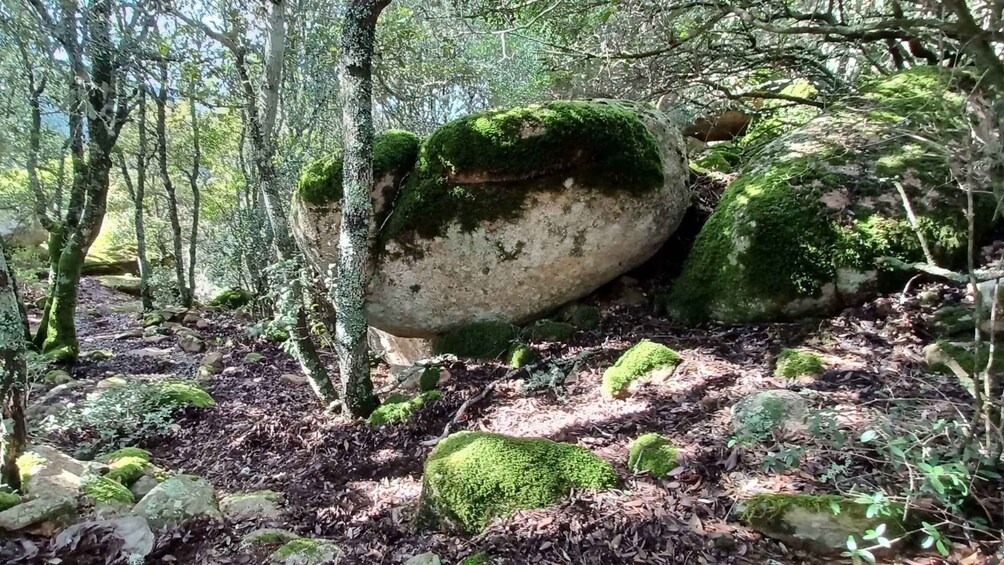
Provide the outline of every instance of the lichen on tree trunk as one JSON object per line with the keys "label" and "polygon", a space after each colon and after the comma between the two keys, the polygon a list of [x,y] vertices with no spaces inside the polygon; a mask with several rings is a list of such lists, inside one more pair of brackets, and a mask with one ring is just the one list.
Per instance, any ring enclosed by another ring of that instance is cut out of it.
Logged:
{"label": "lichen on tree trunk", "polygon": [[346,413],[358,417],[367,417],[378,406],[369,372],[367,333],[368,326],[364,310],[366,289],[370,273],[371,226],[373,213],[370,195],[373,177],[372,59],[377,18],[382,10],[389,4],[389,0],[353,0],[348,6],[342,30],[342,59],[340,71],[340,84],[343,112],[344,173],[341,227],[339,237],[338,269],[335,292],[336,314],[336,346],[339,357],[343,406]]}

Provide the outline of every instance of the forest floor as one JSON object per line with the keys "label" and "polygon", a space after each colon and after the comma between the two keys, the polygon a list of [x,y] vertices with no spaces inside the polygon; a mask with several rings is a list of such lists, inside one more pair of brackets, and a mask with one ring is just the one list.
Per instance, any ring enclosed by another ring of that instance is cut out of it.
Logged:
{"label": "forest floor", "polygon": [[[417,530],[411,525],[420,492],[423,461],[432,448],[422,444],[439,435],[461,405],[508,371],[497,363],[452,362],[441,400],[427,404],[409,422],[375,427],[325,413],[305,384],[292,384],[286,375],[299,372],[295,362],[274,343],[248,337],[242,321],[229,312],[205,311],[207,349],[223,351],[225,370],[203,382],[218,404],[213,409],[188,409],[170,432],[139,445],[152,451],[154,463],[168,470],[206,476],[221,495],[267,488],[285,494],[286,518],[267,524],[194,523],[161,536],[147,563],[263,563],[266,555],[241,549],[241,535],[262,526],[287,528],[305,536],[331,538],[347,553],[342,563],[393,564],[429,550],[451,564],[482,550],[499,563],[617,564],[622,563],[822,563],[821,559],[789,548],[738,524],[733,512],[736,501],[755,491],[833,491],[817,478],[841,454],[816,454],[781,472],[764,471],[764,448],[730,446],[729,409],[745,394],[759,389],[790,388],[844,416],[844,425],[858,433],[872,417],[904,398],[917,399],[934,415],[966,405],[966,392],[949,378],[924,374],[922,347],[931,341],[929,322],[933,309],[915,298],[922,289],[938,292],[942,302],[961,299],[961,290],[931,285],[870,302],[831,318],[806,323],[699,329],[674,327],[645,305],[623,306],[599,300],[605,313],[600,331],[578,332],[568,343],[536,344],[538,354],[566,360],[584,351],[594,352],[563,387],[524,396],[515,381],[506,381],[469,410],[458,428],[546,438],[583,445],[613,463],[623,481],[618,488],[604,492],[577,492],[558,507],[516,513],[471,539]],[[202,354],[185,353],[171,343],[155,344],[118,334],[142,327],[133,299],[88,279],[83,284],[78,320],[83,350],[110,349],[117,355],[109,359],[81,362],[71,370],[75,379],[97,381],[119,373],[194,377]],[[685,360],[669,384],[649,385],[627,400],[609,401],[600,396],[600,376],[622,351],[643,338],[666,344]],[[683,449],[683,465],[661,481],[626,468],[627,445],[641,434],[654,431],[668,436]],[[820,376],[791,381],[773,377],[774,359],[784,347],[808,346],[824,354],[828,369]],[[44,563],[105,563],[100,539],[82,544],[72,556],[50,556]],[[951,562],[980,563],[972,558],[979,542],[955,546]],[[948,562],[930,554],[913,554],[901,562],[915,564]],[[846,476],[871,473],[856,458]],[[265,359],[247,364],[244,355],[254,350]],[[57,445],[72,454],[74,444]]]}

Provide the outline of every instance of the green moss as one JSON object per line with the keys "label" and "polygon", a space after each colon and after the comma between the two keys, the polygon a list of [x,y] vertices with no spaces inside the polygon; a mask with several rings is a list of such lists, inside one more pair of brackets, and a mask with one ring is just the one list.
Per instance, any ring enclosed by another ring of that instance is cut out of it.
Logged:
{"label": "green moss", "polygon": [[164,324],[165,320],[164,314],[160,312],[151,312],[144,315],[144,319],[143,324],[145,328],[147,327],[158,326]]}
{"label": "green moss", "polygon": [[22,485],[28,482],[38,469],[47,462],[47,459],[34,452],[30,451],[23,454],[17,458],[16,463],[18,468],[20,480]]}
{"label": "green moss", "polygon": [[0,512],[8,509],[20,504],[21,500],[20,496],[12,493],[0,492]]}
{"label": "green moss", "polygon": [[694,163],[698,168],[704,171],[716,171],[722,173],[728,173],[733,171],[733,169],[740,165],[742,157],[742,148],[735,142],[717,144],[709,148],[706,154]]}
{"label": "green moss", "polygon": [[573,170],[577,185],[609,191],[647,192],[663,185],[663,173],[658,143],[634,112],[621,103],[574,101],[558,101],[540,105],[474,114],[442,126],[423,144],[413,177],[403,189],[394,211],[381,235],[383,241],[402,241],[409,236],[432,237],[442,235],[450,224],[457,222],[464,231],[470,231],[483,221],[513,219],[517,217],[531,192],[546,188],[561,189],[562,183],[553,181],[557,176]]}
{"label": "green moss", "polygon": [[[978,352],[974,348],[972,343],[963,343],[940,340],[935,343],[944,354],[956,361],[963,370],[970,374],[985,370],[988,362],[990,349],[988,343],[982,342]],[[997,345],[994,349],[993,369],[997,372],[1004,370],[1004,347]],[[954,373],[947,366],[941,363],[933,363],[930,369],[950,375]]]}
{"label": "green moss", "polygon": [[478,359],[493,359],[505,354],[518,337],[518,328],[506,322],[498,321],[486,321],[468,324],[445,334],[434,340],[433,347],[435,355],[449,354]]}
{"label": "green moss", "polygon": [[242,539],[242,545],[249,545],[260,544],[267,545],[277,545],[301,538],[294,533],[286,530],[271,528],[262,528],[251,532],[245,535]]}
{"label": "green moss", "polygon": [[179,406],[194,406],[200,408],[206,408],[215,406],[215,400],[194,381],[180,380],[167,380],[152,383],[156,391],[157,400],[158,404],[171,404]]}
{"label": "green moss", "polygon": [[[903,209],[895,183],[901,181],[910,196],[921,229],[938,259],[948,265],[963,259],[966,247],[966,221],[960,192],[950,188],[952,176],[945,152],[904,142],[902,131],[928,131],[935,128],[948,140],[957,134],[965,119],[958,97],[938,87],[931,70],[906,72],[869,83],[863,94],[767,146],[763,154],[730,184],[716,210],[701,231],[668,300],[667,312],[685,322],[698,322],[710,319],[738,323],[783,319],[802,313],[791,305],[837,291],[852,300],[865,295],[859,283],[847,288],[835,288],[838,270],[861,273],[875,270],[876,257],[891,256],[907,261],[923,260],[923,252]],[[978,201],[977,236],[989,227],[993,209],[992,198]],[[892,110],[900,116],[895,122],[871,122],[864,114],[871,107]],[[904,82],[924,87],[924,96],[899,93],[898,85]],[[819,308],[839,308],[840,302],[830,297]],[[826,201],[846,201],[848,206],[827,206]]]}
{"label": "green moss", "polygon": [[814,376],[823,373],[825,369],[820,355],[811,351],[796,349],[785,349],[780,354],[777,359],[774,375],[778,377],[790,378],[796,378],[804,376]]}
{"label": "green moss", "polygon": [[525,328],[522,333],[523,337],[531,341],[565,341],[573,336],[575,329],[570,323],[550,320],[541,320]]}
{"label": "green moss", "polygon": [[238,288],[230,288],[222,290],[208,302],[210,306],[219,307],[231,310],[235,310],[249,304],[253,299],[253,295],[248,291]]}
{"label": "green moss", "polygon": [[534,361],[536,357],[536,351],[531,347],[524,344],[519,344],[514,346],[509,356],[508,364],[511,368],[516,369],[522,368],[528,365]]}
{"label": "green moss", "polygon": [[298,563],[304,565],[318,565],[336,558],[341,552],[331,540],[304,538],[297,538],[287,542],[273,553],[273,561],[282,562],[286,559],[295,556],[299,557]]}
{"label": "green moss", "polygon": [[598,329],[601,321],[601,312],[599,308],[594,306],[579,304],[575,304],[563,309],[561,319],[572,324],[578,330],[590,331]]}
{"label": "green moss", "polygon": [[411,398],[399,394],[391,395],[377,408],[367,417],[367,422],[372,425],[381,425],[386,423],[407,421],[414,412],[430,401],[439,399],[441,395],[440,391],[432,390]]}
{"label": "green moss", "polygon": [[433,391],[438,387],[441,374],[441,368],[437,366],[431,366],[424,369],[419,380],[419,389],[423,392]]}
{"label": "green moss", "polygon": [[602,389],[605,396],[616,398],[624,397],[632,383],[649,375],[657,370],[675,367],[681,362],[680,356],[673,350],[663,345],[646,340],[642,340],[623,354],[612,367],[608,368],[603,374]]}
{"label": "green moss", "polygon": [[483,552],[479,552],[465,558],[461,565],[489,565],[491,562],[491,560],[487,553]]}
{"label": "green moss", "polygon": [[933,320],[933,328],[938,335],[945,337],[949,337],[961,334],[968,334],[971,336],[975,330],[975,316],[972,308],[964,305],[953,305],[942,308],[935,312]]}
{"label": "green moss", "polygon": [[100,476],[89,479],[83,483],[82,488],[85,495],[89,498],[97,502],[113,502],[134,503],[134,497],[130,490],[120,483],[104,476]]}
{"label": "green moss", "polygon": [[421,505],[422,521],[429,526],[445,526],[469,533],[480,532],[493,518],[507,516],[517,509],[540,508],[556,504],[574,488],[604,489],[616,484],[616,475],[611,465],[584,448],[537,438],[519,438],[483,432],[458,432],[441,441],[425,462]]}
{"label": "green moss", "polygon": [[662,478],[678,466],[678,448],[668,439],[656,433],[648,433],[635,440],[629,450],[628,465],[629,469],[635,472],[647,471],[657,478]]}
{"label": "green moss", "polygon": [[251,352],[246,354],[243,360],[245,364],[246,363],[251,364],[256,363],[265,359],[265,356],[259,353],[255,352]]}
{"label": "green moss", "polygon": [[128,456],[117,458],[109,463],[110,471],[104,476],[110,479],[116,481],[125,485],[129,485],[139,479],[144,473],[145,469],[151,465],[148,459],[137,457]]}
{"label": "green moss", "polygon": [[[392,174],[396,177],[401,177],[412,169],[418,157],[420,142],[420,138],[414,134],[403,130],[388,130],[375,135],[373,147],[373,160],[374,182],[378,181],[387,174]],[[316,205],[321,205],[341,200],[343,193],[343,157],[341,151],[337,151],[306,166],[300,177],[297,187],[299,197],[305,202]]]}

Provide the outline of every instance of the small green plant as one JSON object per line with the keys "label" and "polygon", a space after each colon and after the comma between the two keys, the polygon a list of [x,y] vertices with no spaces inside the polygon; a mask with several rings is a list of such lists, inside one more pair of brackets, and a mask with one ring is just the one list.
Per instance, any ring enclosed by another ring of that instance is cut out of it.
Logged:
{"label": "small green plant", "polygon": [[804,376],[815,376],[823,373],[825,369],[821,357],[816,353],[811,351],[796,349],[784,349],[778,357],[774,374],[777,376],[792,379]]}

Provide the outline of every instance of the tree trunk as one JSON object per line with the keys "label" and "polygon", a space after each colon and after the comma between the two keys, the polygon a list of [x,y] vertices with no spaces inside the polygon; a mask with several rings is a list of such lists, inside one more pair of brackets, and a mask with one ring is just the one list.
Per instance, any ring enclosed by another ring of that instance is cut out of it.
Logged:
{"label": "tree trunk", "polygon": [[23,311],[23,305],[20,301],[12,271],[8,267],[2,242],[0,242],[0,359],[3,363],[0,375],[0,403],[2,403],[2,422],[0,422],[0,450],[2,454],[0,465],[0,476],[6,484],[15,489],[20,488],[20,479],[16,461],[26,443],[26,430],[24,414],[27,373],[25,357],[25,337]]}
{"label": "tree trunk", "polygon": [[377,405],[369,372],[367,337],[368,326],[364,310],[366,289],[370,273],[371,224],[373,220],[371,195],[373,178],[372,60],[377,17],[390,0],[353,0],[348,7],[342,31],[340,82],[343,112],[344,175],[341,226],[339,240],[338,269],[335,293],[336,319],[336,346],[339,356],[343,406],[346,413],[359,417],[367,417]]}
{"label": "tree trunk", "polygon": [[189,246],[188,269],[188,287],[194,295],[195,283],[195,270],[200,213],[201,197],[199,186],[199,175],[201,164],[200,132],[195,99],[190,97],[189,104],[190,116],[192,124],[193,146],[192,167],[189,177],[189,181],[193,197],[192,221]]}
{"label": "tree trunk", "polygon": [[157,112],[156,131],[158,146],[158,159],[162,181],[167,197],[169,218],[172,232],[174,261],[176,280],[178,286],[179,300],[182,306],[191,308],[192,300],[185,274],[182,234],[175,188],[170,177],[167,150],[166,121],[166,110],[168,94],[168,68],[165,60],[159,63],[161,84],[156,100]]}
{"label": "tree trunk", "polygon": [[150,286],[150,266],[147,254],[146,236],[144,215],[145,211],[145,198],[147,151],[146,104],[146,88],[141,88],[139,93],[138,110],[139,114],[138,123],[138,152],[136,168],[137,178],[134,199],[134,220],[136,235],[141,299],[144,312],[152,311],[154,307],[152,290]]}

